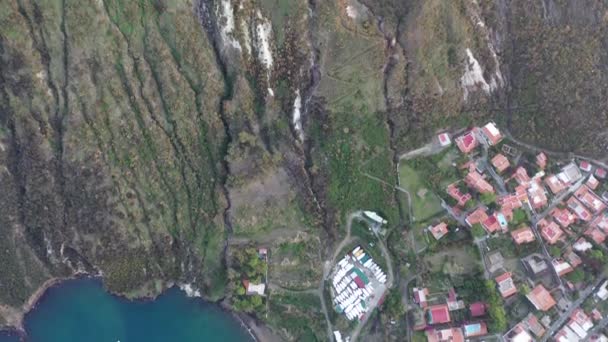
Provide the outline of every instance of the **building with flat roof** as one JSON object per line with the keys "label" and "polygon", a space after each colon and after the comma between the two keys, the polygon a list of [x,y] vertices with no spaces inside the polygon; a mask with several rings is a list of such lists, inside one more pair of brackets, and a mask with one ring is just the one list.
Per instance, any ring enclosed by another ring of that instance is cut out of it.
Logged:
{"label": "building with flat roof", "polygon": [[584,221],[589,221],[592,217],[592,215],[590,211],[577,199],[573,196],[567,200],[567,204],[570,209],[578,216],[578,218]]}
{"label": "building with flat roof", "polygon": [[566,184],[560,180],[561,179],[554,175],[549,175],[544,180],[545,184],[549,187],[550,191],[555,195],[560,193],[567,188]]}
{"label": "building with flat roof", "polygon": [[565,208],[554,208],[550,213],[550,214],[554,219],[561,227],[566,228],[572,224],[576,222],[577,218],[576,217],[569,209]]}
{"label": "building with flat roof", "polygon": [[541,235],[546,242],[550,244],[555,244],[562,237],[564,233],[563,232],[558,225],[554,221],[550,221],[549,224],[545,225],[541,228]]}
{"label": "building with flat roof", "polygon": [[506,342],[534,342],[534,340],[522,324],[517,324],[503,336],[503,340]]}
{"label": "building with flat roof", "polygon": [[465,222],[471,226],[475,224],[480,223],[484,221],[488,218],[485,208],[479,207],[471,213],[465,218]]}
{"label": "building with flat roof", "polygon": [[563,182],[567,184],[573,183],[580,179],[582,175],[579,168],[578,167],[575,163],[571,163],[562,168],[561,172],[557,175],[559,179]]}
{"label": "building with flat roof", "polygon": [[592,168],[592,166],[589,162],[585,161],[581,161],[579,165],[580,169],[585,172],[591,172]]}
{"label": "building with flat roof", "polygon": [[529,294],[526,296],[530,302],[534,305],[537,310],[543,311],[547,311],[556,305],[556,302],[547,289],[541,284],[538,284],[535,288],[531,290]]}
{"label": "building with flat roof", "polygon": [[470,308],[470,313],[472,317],[477,317],[484,316],[486,313],[486,309],[487,305],[483,302],[475,302],[471,304],[470,303],[469,310]]}
{"label": "building with flat roof", "polygon": [[430,329],[425,332],[428,342],[464,342],[464,336],[461,328],[457,327],[448,328],[439,330],[434,329]]}
{"label": "building with flat roof", "polygon": [[451,320],[447,304],[441,304],[439,305],[434,305],[429,307],[427,313],[428,311],[428,324],[438,324],[449,323]]}
{"label": "building with flat roof", "polygon": [[438,135],[438,139],[441,146],[443,147],[451,145],[451,141],[448,133],[442,133]]}
{"label": "building with flat roof", "polygon": [[477,170],[472,170],[466,175],[465,180],[466,184],[470,187],[476,190],[481,193],[494,193],[494,189],[491,184],[486,181],[483,176],[476,171]]}
{"label": "building with flat roof", "polygon": [[482,132],[487,141],[489,145],[495,145],[499,143],[502,139],[502,135],[496,126],[493,122],[489,122],[482,128]]}

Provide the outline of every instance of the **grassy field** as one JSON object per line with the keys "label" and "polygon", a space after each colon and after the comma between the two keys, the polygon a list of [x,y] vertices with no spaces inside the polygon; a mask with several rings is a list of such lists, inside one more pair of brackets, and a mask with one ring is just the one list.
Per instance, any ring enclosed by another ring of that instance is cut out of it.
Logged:
{"label": "grassy field", "polygon": [[[423,221],[439,213],[442,209],[439,197],[427,187],[421,175],[405,163],[401,163],[399,168],[400,182],[400,186],[409,191],[412,199],[413,221]],[[418,196],[421,191],[427,190],[423,196]]]}

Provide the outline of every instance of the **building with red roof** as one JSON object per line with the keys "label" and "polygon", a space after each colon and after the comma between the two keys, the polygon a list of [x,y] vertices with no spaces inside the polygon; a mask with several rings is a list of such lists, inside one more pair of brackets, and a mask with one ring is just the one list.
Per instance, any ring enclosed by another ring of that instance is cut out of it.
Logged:
{"label": "building with red roof", "polygon": [[513,176],[520,185],[527,185],[530,181],[531,180],[525,168],[521,167],[518,167],[513,175]]}
{"label": "building with red roof", "polygon": [[535,209],[539,209],[547,205],[548,201],[545,190],[542,186],[539,181],[535,181],[530,183],[530,187],[528,189],[528,194],[529,200],[531,207]]}
{"label": "building with red roof", "polygon": [[457,145],[461,152],[466,153],[464,154],[469,153],[476,148],[479,144],[478,140],[477,139],[472,131],[470,131],[465,134],[460,136],[455,140]]}
{"label": "building with red roof", "polygon": [[489,122],[482,128],[482,132],[487,141],[489,145],[495,145],[499,143],[502,139],[502,135],[496,126],[493,122]]}
{"label": "building with red roof", "polygon": [[547,311],[556,305],[556,302],[547,289],[541,284],[538,284],[535,288],[531,290],[529,294],[526,296],[530,302],[534,305],[537,310],[543,311]]}
{"label": "building with red roof", "polygon": [[601,179],[605,179],[607,175],[607,173],[605,169],[601,168],[597,168],[594,173],[597,178]]}
{"label": "building with red roof", "polygon": [[468,226],[472,226],[475,224],[480,223],[484,221],[488,218],[488,216],[485,209],[481,207],[479,207],[471,213],[465,218],[466,223],[470,225]]}
{"label": "building with red roof", "polygon": [[591,223],[590,225],[594,227],[596,227],[602,230],[603,232],[608,233],[608,213],[604,212],[596,217]]}
{"label": "building with red roof", "polygon": [[429,228],[429,229],[431,233],[436,240],[440,239],[448,233],[448,227],[446,223],[442,222],[434,226],[430,227]]}
{"label": "building with red roof", "polygon": [[492,185],[485,180],[482,175],[475,170],[469,172],[465,178],[467,185],[481,193],[493,193],[494,191]]}
{"label": "building with red roof", "polygon": [[553,194],[557,194],[561,192],[567,188],[566,184],[561,181],[556,175],[550,175],[545,178],[545,183]]}
{"label": "building with red roof", "polygon": [[519,245],[526,243],[529,243],[535,241],[535,236],[531,228],[526,226],[518,229],[511,232],[511,235],[515,243]]}
{"label": "building with red roof", "polygon": [[563,232],[560,228],[554,221],[550,221],[549,224],[545,225],[541,228],[541,235],[546,242],[550,244],[555,244],[562,237],[564,233]]}
{"label": "building with red roof", "polygon": [[434,305],[429,307],[427,313],[428,311],[429,318],[428,320],[429,324],[438,324],[449,323],[451,320],[447,304],[442,304],[438,305]]}
{"label": "building with red roof", "polygon": [[572,224],[576,222],[577,218],[576,217],[569,209],[565,208],[562,209],[558,208],[554,208],[550,213],[550,214],[554,219],[557,223],[559,223],[561,227],[566,228]]}
{"label": "building with red roof", "polygon": [[582,171],[589,172],[592,170],[592,166],[589,162],[585,161],[581,161],[579,165],[579,167]]}
{"label": "building with red roof", "polygon": [[535,341],[530,335],[523,325],[520,323],[516,325],[503,336],[503,340],[506,342],[533,342]]}
{"label": "building with red roof", "polygon": [[457,183],[451,183],[447,188],[447,192],[451,197],[457,201],[460,207],[464,207],[468,201],[472,198],[470,194],[469,193],[465,193],[463,194],[455,184]]}
{"label": "building with red roof", "polygon": [[501,228],[501,227],[495,215],[493,214],[486,217],[488,218],[481,223],[483,227],[487,232],[491,234],[495,232]]}
{"label": "building with red roof", "polygon": [[439,330],[433,329],[429,329],[425,332],[428,342],[464,342],[464,336],[461,328],[457,327],[448,328]]}
{"label": "building with red roof", "polygon": [[582,264],[582,259],[571,249],[573,248],[569,248],[564,254],[563,256],[568,263],[574,268]]}
{"label": "building with red roof", "polygon": [[545,329],[534,314],[530,313],[529,313],[527,317],[521,322],[527,329],[539,338],[543,336],[546,330]]}
{"label": "building with red roof", "polygon": [[592,210],[592,211],[596,213],[603,210],[607,207],[600,198],[589,188],[586,185],[582,185],[573,195],[588,208]]}
{"label": "building with red roof", "polygon": [[578,216],[578,218],[584,221],[588,221],[591,220],[592,216],[591,212],[578,200],[573,196],[568,199],[567,204],[570,209]]}
{"label": "building with red roof", "polygon": [[413,290],[414,300],[416,303],[420,305],[420,307],[425,308],[427,307],[427,297],[429,293],[429,292],[428,288],[414,288]]}
{"label": "building with red roof", "polygon": [[555,271],[560,277],[569,273],[573,271],[574,269],[570,264],[562,259],[553,259],[552,262],[552,267],[553,267]]}
{"label": "building with red roof", "polygon": [[603,231],[596,227],[589,227],[584,233],[585,235],[589,237],[597,244],[603,244],[606,239],[606,235]]}
{"label": "building with red roof", "polygon": [[495,169],[496,169],[498,173],[501,173],[505,170],[510,166],[509,160],[502,154],[499,153],[491,159],[491,162]]}
{"label": "building with red roof", "polygon": [[475,302],[471,304],[470,304],[469,308],[472,317],[477,317],[484,316],[486,313],[486,304],[483,302]]}
{"label": "building with red roof", "polygon": [[512,278],[512,274],[509,272],[507,272],[495,278],[495,280],[498,286],[498,289],[501,294],[503,298],[506,298],[516,293],[517,293],[517,289]]}
{"label": "building with red roof", "polygon": [[544,170],[546,168],[547,162],[547,157],[544,152],[540,152],[536,157],[536,163],[539,167],[540,168]]}

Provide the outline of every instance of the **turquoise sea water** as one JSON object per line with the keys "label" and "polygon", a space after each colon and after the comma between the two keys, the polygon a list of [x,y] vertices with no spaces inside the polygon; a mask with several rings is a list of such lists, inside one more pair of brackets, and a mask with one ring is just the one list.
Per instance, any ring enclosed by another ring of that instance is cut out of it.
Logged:
{"label": "turquoise sea water", "polygon": [[[99,280],[90,279],[80,279],[65,282],[48,290],[33,311],[26,316],[25,325],[28,342],[69,342],[73,341],[102,342],[167,342],[171,341],[188,342],[209,341],[236,342],[253,340],[232,316],[215,305],[197,299],[189,298],[177,288],[170,289],[153,301],[130,301],[111,295],[104,290]],[[0,334],[0,342],[16,342],[19,338]]]}

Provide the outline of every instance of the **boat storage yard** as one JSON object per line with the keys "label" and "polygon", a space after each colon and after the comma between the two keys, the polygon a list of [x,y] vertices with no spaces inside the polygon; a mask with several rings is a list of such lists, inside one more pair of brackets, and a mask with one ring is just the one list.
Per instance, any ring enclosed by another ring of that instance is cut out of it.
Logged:
{"label": "boat storage yard", "polygon": [[362,320],[370,307],[374,308],[382,298],[386,290],[386,283],[387,277],[385,273],[361,247],[357,246],[348,254],[343,257],[336,265],[331,275],[332,283],[332,296],[336,311],[340,313],[344,313],[348,320]]}

